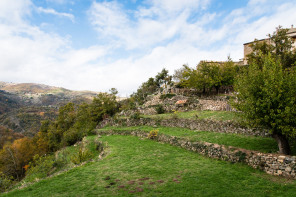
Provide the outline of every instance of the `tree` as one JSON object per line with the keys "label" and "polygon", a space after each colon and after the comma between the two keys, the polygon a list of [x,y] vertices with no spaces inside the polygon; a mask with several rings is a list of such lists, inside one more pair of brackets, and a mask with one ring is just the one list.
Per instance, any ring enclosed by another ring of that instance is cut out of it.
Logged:
{"label": "tree", "polygon": [[99,93],[93,100],[90,106],[90,111],[91,121],[98,123],[104,119],[105,117],[112,116],[118,111],[119,107],[119,105],[117,101],[116,100],[116,96],[111,94],[105,93]]}
{"label": "tree", "polygon": [[255,42],[251,45],[252,51],[252,53],[247,56],[248,58],[248,62],[249,64],[254,63],[259,65],[263,65],[263,61],[262,56],[258,55],[261,54],[266,55],[270,53],[272,57],[276,59],[280,59],[280,61],[284,69],[287,68],[291,67],[296,65],[296,57],[295,48],[293,51],[293,40],[288,36],[287,35],[288,29],[284,29],[280,26],[275,29],[277,30],[267,36],[270,38],[267,40],[261,41],[255,40]]}
{"label": "tree", "polygon": [[184,64],[182,67],[182,68],[175,70],[174,76],[173,77],[177,83],[177,87],[178,86],[182,88],[196,88],[197,82],[197,71],[194,69],[189,67],[188,65]]}
{"label": "tree", "polygon": [[111,94],[116,96],[118,94],[118,90],[115,88],[111,88],[109,91]]}
{"label": "tree", "polygon": [[12,176],[16,179],[19,180],[24,176],[25,172],[24,168],[23,167],[30,162],[33,158],[33,156],[38,152],[37,148],[33,142],[32,139],[26,137],[24,138],[18,139],[14,141],[11,145],[5,145],[1,151],[0,152],[0,171],[1,171],[7,176]]}
{"label": "tree", "polygon": [[171,77],[168,73],[170,72],[164,68],[163,67],[162,71],[155,76],[155,82],[157,83],[158,87],[159,87],[164,84],[165,86],[170,84],[172,80],[172,75]]}
{"label": "tree", "polygon": [[296,134],[296,88],[296,68],[284,69],[280,59],[275,59],[272,54],[266,54],[260,53],[258,57],[262,60],[263,64],[258,64],[262,61],[255,61],[251,63],[246,71],[237,78],[235,89],[238,93],[238,101],[235,105],[238,110],[242,111],[245,118],[251,125],[260,126],[269,130],[273,137],[277,141],[280,153],[285,154],[290,154],[290,147],[288,142],[288,138],[295,138]]}

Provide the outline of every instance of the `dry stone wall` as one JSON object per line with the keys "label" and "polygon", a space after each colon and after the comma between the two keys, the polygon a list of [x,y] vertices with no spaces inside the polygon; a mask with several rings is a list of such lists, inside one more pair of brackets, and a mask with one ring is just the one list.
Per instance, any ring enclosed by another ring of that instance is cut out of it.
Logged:
{"label": "dry stone wall", "polygon": [[157,126],[176,127],[187,128],[193,130],[207,131],[211,131],[223,133],[231,133],[247,135],[258,136],[269,136],[270,134],[266,131],[258,129],[252,129],[242,126],[236,122],[230,121],[219,121],[204,119],[198,119],[194,120],[190,119],[159,119],[143,118],[138,119],[121,119],[117,120],[111,119],[107,119],[102,122],[98,126],[98,128],[102,128],[107,125],[114,126],[138,126],[138,125]]}
{"label": "dry stone wall", "polygon": [[[260,169],[271,175],[278,175],[295,179],[296,169],[296,157],[276,154],[262,153],[256,151],[252,151],[230,147],[226,147],[222,145],[215,144],[204,142],[194,142],[188,141],[184,139],[173,136],[163,135],[165,134],[159,134],[154,140],[161,142],[168,143],[175,146],[181,147],[187,150],[191,151],[196,152],[209,157],[232,162],[240,162],[245,163],[253,168]],[[143,138],[147,138],[149,134],[147,132],[139,131],[111,131],[113,130],[105,131],[101,131],[101,130],[96,132],[100,135],[132,135],[137,136]]]}

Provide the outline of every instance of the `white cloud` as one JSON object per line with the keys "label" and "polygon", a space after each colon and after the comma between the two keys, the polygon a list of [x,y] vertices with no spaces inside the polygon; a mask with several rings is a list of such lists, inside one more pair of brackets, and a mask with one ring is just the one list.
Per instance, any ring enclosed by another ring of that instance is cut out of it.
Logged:
{"label": "white cloud", "polygon": [[56,16],[69,18],[73,23],[74,21],[74,15],[68,13],[64,13],[58,12],[56,10],[49,8],[47,9],[42,7],[38,7],[37,10],[40,13],[51,14]]}
{"label": "white cloud", "polygon": [[[254,0],[244,7],[234,10],[230,13],[213,13],[206,10],[209,1],[178,0],[164,1],[150,1],[137,10],[126,10],[117,2],[105,2],[100,3],[94,2],[89,10],[89,16],[93,26],[98,33],[99,41],[107,40],[108,46],[94,40],[93,46],[77,49],[71,47],[71,37],[64,37],[55,33],[43,32],[41,27],[30,24],[26,16],[31,16],[31,10],[37,8],[28,0],[16,1],[6,0],[0,0],[0,80],[19,82],[34,82],[65,87],[71,89],[88,89],[98,91],[107,91],[112,87],[118,88],[123,97],[133,92],[139,85],[150,77],[154,76],[164,67],[170,70],[171,74],[176,69],[187,63],[193,67],[201,60],[226,60],[229,53],[235,61],[243,57],[243,43],[251,41],[255,38],[264,38],[268,33],[272,33],[277,25],[288,27],[296,21],[296,6],[293,2],[279,3],[275,1],[269,1],[256,3]],[[53,10],[42,8],[41,12],[72,18],[71,16],[61,15],[67,13],[60,13]],[[196,16],[192,16],[197,12],[201,12]],[[216,27],[213,23],[220,23]]]}
{"label": "white cloud", "polygon": [[1,23],[14,24],[18,23],[22,23],[23,19],[25,16],[30,14],[31,10],[31,6],[32,4],[30,0],[20,0],[16,1],[8,0],[1,0],[0,3],[0,19]]}

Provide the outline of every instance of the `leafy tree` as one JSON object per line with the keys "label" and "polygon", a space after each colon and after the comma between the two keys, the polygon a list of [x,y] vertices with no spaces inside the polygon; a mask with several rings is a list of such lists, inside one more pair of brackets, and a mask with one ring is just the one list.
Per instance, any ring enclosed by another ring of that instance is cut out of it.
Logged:
{"label": "leafy tree", "polygon": [[117,95],[118,94],[118,90],[116,88],[112,88],[108,91],[113,95]]}
{"label": "leafy tree", "polygon": [[275,29],[277,30],[271,34],[273,35],[269,34],[269,39],[267,40],[261,41],[255,40],[255,42],[251,45],[252,51],[252,53],[247,56],[248,58],[248,62],[249,64],[254,63],[259,65],[263,65],[263,61],[262,56],[258,55],[261,54],[266,55],[270,53],[272,57],[276,59],[280,59],[280,61],[283,67],[283,69],[291,67],[296,65],[296,57],[295,48],[293,51],[293,40],[288,36],[287,35],[288,29],[284,29],[280,26]]}
{"label": "leafy tree", "polygon": [[21,139],[16,140],[10,145],[5,145],[0,153],[0,171],[1,171],[7,176],[11,176],[18,180],[19,180],[24,176],[25,172],[24,168],[23,167],[31,161],[33,157],[37,152],[38,150],[37,151],[35,144],[31,141],[33,140],[26,137]]}
{"label": "leafy tree", "polygon": [[164,68],[163,67],[162,71],[155,76],[155,82],[156,82],[158,87],[162,87],[160,86],[164,84],[165,86],[169,85],[172,81],[172,75],[171,77],[168,73],[170,72]]}
{"label": "leafy tree", "polygon": [[178,86],[181,87],[193,88],[203,92],[204,93],[208,92],[215,88],[218,93],[221,86],[231,86],[233,85],[237,70],[237,67],[232,60],[228,57],[228,61],[224,63],[216,62],[208,62],[202,61],[197,65],[196,69],[191,68],[185,65],[180,69],[175,71],[174,79],[178,80]]}
{"label": "leafy tree", "polygon": [[93,100],[93,101],[90,106],[90,112],[91,120],[96,123],[97,123],[103,120],[105,117],[112,116],[118,111],[119,107],[119,105],[117,101],[116,100],[116,96],[105,93],[99,93]]}
{"label": "leafy tree", "polygon": [[197,83],[198,79],[196,78],[198,78],[196,70],[191,68],[187,65],[184,64],[182,67],[182,68],[175,70],[174,76],[173,76],[174,78],[177,82],[177,86],[183,88],[196,88]]}
{"label": "leafy tree", "polygon": [[[253,61],[247,70],[237,78],[237,82],[234,89],[238,92],[238,101],[236,105],[237,109],[242,111],[246,119],[252,125],[261,126],[269,130],[274,138],[278,142],[279,152],[285,154],[290,154],[290,149],[288,141],[288,138],[295,138],[296,136],[296,89],[296,71],[295,67],[288,70],[283,69],[283,66],[280,59],[275,59],[272,54],[264,55],[262,52],[258,57],[259,61]],[[262,60],[263,64],[259,64]]]}

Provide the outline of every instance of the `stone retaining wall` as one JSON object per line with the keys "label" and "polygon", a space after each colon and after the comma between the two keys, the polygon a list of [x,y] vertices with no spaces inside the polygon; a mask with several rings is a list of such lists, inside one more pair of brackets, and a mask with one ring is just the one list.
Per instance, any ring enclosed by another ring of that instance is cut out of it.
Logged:
{"label": "stone retaining wall", "polygon": [[223,133],[231,133],[247,135],[258,136],[270,136],[269,132],[258,129],[251,129],[240,125],[232,121],[219,121],[204,119],[198,119],[194,120],[190,119],[159,119],[143,118],[138,119],[118,119],[120,120],[107,119],[100,123],[97,128],[102,128],[107,125],[114,126],[138,126],[140,125],[155,126],[178,127],[191,129],[192,130],[207,131],[211,131]]}
{"label": "stone retaining wall", "polygon": [[[296,157],[276,154],[264,153],[231,147],[226,147],[222,145],[215,144],[204,142],[191,142],[184,139],[173,136],[163,135],[165,134],[159,134],[155,140],[161,142],[168,143],[175,146],[181,147],[187,150],[193,151],[209,157],[232,162],[240,162],[245,163],[253,168],[260,169],[264,171],[269,174],[278,175],[295,179],[296,169]],[[148,138],[149,133],[141,131],[96,131],[100,135],[130,135],[137,136],[143,138]]]}

